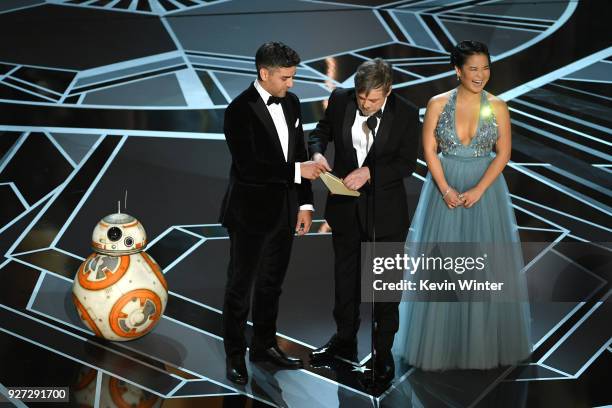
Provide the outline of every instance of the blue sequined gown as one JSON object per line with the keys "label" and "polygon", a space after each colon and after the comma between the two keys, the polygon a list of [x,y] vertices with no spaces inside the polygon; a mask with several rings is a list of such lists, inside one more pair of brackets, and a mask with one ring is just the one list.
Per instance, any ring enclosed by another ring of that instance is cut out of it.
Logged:
{"label": "blue sequined gown", "polygon": [[[419,201],[407,239],[406,251],[420,252],[418,243],[456,242],[467,243],[511,243],[503,246],[513,253],[507,254],[509,261],[502,272],[506,281],[513,285],[522,301],[504,303],[488,302],[446,302],[406,301],[406,295],[400,306],[400,328],[395,340],[394,353],[407,363],[425,370],[469,369],[487,369],[502,365],[510,365],[528,357],[530,353],[530,318],[525,277],[520,268],[524,267],[516,221],[506,183],[502,175],[497,178],[473,207],[448,209],[429,173],[422,188]],[[497,139],[497,123],[485,91],[481,95],[481,113],[475,136],[466,147],[458,140],[455,128],[455,109],[457,90],[454,89],[440,116],[435,132],[436,139],[441,150],[440,159],[447,182],[459,192],[466,191],[477,184],[494,158],[493,148]]]}

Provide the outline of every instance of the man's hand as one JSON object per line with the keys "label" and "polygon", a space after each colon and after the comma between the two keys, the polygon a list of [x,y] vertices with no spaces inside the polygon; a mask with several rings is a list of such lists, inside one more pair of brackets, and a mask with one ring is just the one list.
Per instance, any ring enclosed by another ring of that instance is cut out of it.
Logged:
{"label": "man's hand", "polygon": [[297,221],[295,229],[296,233],[300,236],[304,235],[309,232],[312,222],[312,211],[308,210],[299,210],[297,218]]}
{"label": "man's hand", "polygon": [[348,175],[344,178],[343,182],[346,187],[350,189],[355,191],[361,188],[370,178],[370,172],[368,167],[362,167],[353,171]]}
{"label": "man's hand", "polygon": [[311,180],[314,180],[319,177],[321,172],[325,170],[323,165],[314,161],[300,162],[300,169],[301,177]]}
{"label": "man's hand", "polygon": [[327,161],[325,157],[325,156],[320,153],[316,152],[312,157],[315,162],[320,164],[324,166],[325,171],[330,171],[332,170]]}

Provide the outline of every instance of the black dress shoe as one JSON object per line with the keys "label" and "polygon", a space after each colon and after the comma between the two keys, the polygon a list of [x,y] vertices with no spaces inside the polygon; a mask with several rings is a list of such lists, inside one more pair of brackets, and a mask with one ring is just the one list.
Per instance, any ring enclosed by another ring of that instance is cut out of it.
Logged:
{"label": "black dress shoe", "polygon": [[385,391],[391,384],[395,375],[395,365],[392,357],[390,354],[387,358],[379,357],[375,364],[374,376],[372,378],[372,372],[364,373],[362,384],[367,391],[369,393],[373,395],[379,395]]}
{"label": "black dress shoe", "polygon": [[237,384],[243,385],[248,382],[248,375],[246,366],[244,356],[240,355],[234,355],[226,358],[226,377],[231,381]]}
{"label": "black dress shoe", "polygon": [[395,365],[392,357],[388,357],[386,358],[381,358],[376,362],[375,367],[375,381],[378,388],[385,390],[391,383],[395,375]]}
{"label": "black dress shoe", "polygon": [[252,348],[250,351],[249,358],[251,362],[269,362],[281,367],[289,369],[298,369],[303,368],[303,363],[301,359],[289,357],[276,345],[266,348]]}
{"label": "black dress shoe", "polygon": [[334,335],[325,345],[312,351],[309,355],[312,363],[318,363],[332,360],[336,358],[347,360],[352,362],[357,360],[357,341],[349,341],[343,340]]}

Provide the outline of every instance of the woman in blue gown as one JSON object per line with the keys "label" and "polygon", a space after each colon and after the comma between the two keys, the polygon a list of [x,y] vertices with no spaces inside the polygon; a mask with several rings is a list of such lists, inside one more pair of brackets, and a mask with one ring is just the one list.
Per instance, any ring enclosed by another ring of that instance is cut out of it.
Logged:
{"label": "woman in blue gown", "polygon": [[503,365],[511,365],[528,357],[530,353],[530,318],[525,277],[522,269],[524,265],[516,221],[506,183],[501,173],[509,160],[511,149],[511,134],[509,113],[505,102],[483,90],[490,76],[490,57],[486,45],[473,41],[463,41],[455,46],[451,56],[459,84],[457,88],[433,97],[428,103],[423,126],[424,156],[429,169],[406,242],[406,251],[417,256],[433,243],[472,243],[476,246],[492,244],[501,249],[504,262],[497,262],[493,273],[501,276],[511,290],[511,300],[506,302],[477,301],[468,294],[456,301],[424,301],[423,297],[404,300],[400,307],[400,330],[397,335],[394,351],[404,362],[424,370],[471,369],[487,369]]}

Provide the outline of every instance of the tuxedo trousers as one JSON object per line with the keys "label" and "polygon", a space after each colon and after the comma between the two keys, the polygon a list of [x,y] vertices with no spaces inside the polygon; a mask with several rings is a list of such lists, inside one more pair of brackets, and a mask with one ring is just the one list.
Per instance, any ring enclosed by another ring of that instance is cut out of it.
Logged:
{"label": "tuxedo trousers", "polygon": [[[351,342],[356,340],[360,324],[361,286],[361,248],[362,242],[371,242],[372,238],[365,230],[356,213],[354,223],[348,223],[339,231],[332,226],[332,239],[335,259],[334,264],[335,298],[333,313],[337,328],[337,335],[340,339]],[[379,355],[389,355],[395,334],[399,326],[399,315],[398,308],[401,297],[401,291],[397,297],[397,301],[389,302],[378,302],[374,304],[374,318],[376,327],[373,339],[375,349]],[[407,231],[402,230],[394,233],[376,237],[376,242],[404,242]]]}
{"label": "tuxedo trousers", "polygon": [[224,298],[223,317],[224,348],[227,356],[245,354],[247,345],[245,330],[251,303],[251,295],[253,291],[252,316],[254,332],[250,347],[267,348],[275,344],[276,324],[282,285],[289,262],[294,232],[294,227],[289,225],[287,209],[285,205],[276,220],[271,220],[273,227],[265,232],[247,230],[242,228],[229,228],[230,254]]}

